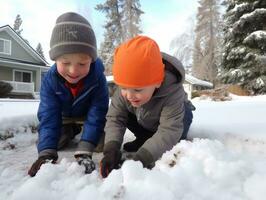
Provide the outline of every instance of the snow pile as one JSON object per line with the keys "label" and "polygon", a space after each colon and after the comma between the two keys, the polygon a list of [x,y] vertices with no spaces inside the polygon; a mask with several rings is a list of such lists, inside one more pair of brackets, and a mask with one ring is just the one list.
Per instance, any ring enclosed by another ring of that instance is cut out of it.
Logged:
{"label": "snow pile", "polygon": [[5,131],[9,129],[14,130],[18,129],[22,127],[35,126],[37,126],[38,122],[37,115],[36,115],[39,104],[39,100],[31,100],[11,99],[0,99],[0,108],[1,112],[0,117],[0,131]]}
{"label": "snow pile", "polygon": [[[266,128],[266,96],[248,97],[232,96],[233,101],[219,102],[193,100],[196,109],[192,126],[189,132],[190,141],[182,141],[171,150],[165,153],[152,170],[144,169],[140,162],[126,161],[119,170],[114,170],[106,179],[102,179],[97,169],[90,175],[85,175],[82,168],[74,161],[72,150],[60,152],[58,164],[44,164],[33,179],[28,176],[27,171],[37,156],[35,142],[38,134],[33,134],[30,128],[17,133],[13,137],[0,142],[0,199],[9,199],[13,200],[28,199],[53,200],[58,199],[71,200],[75,199],[79,200],[92,199],[98,200],[119,199],[145,199],[190,200],[199,199],[210,200],[214,199],[219,200],[229,199],[240,200],[260,200],[265,199],[266,193],[266,136],[265,132]],[[31,102],[27,108],[26,103],[17,103],[10,106],[10,102],[1,103],[2,107],[9,116],[5,122],[11,121],[15,127],[19,124],[16,120],[21,116],[29,116],[22,126],[36,121],[37,103]],[[102,155],[94,153],[93,157],[97,168]],[[132,135],[127,132],[125,140],[133,139]],[[8,144],[14,144],[15,148],[2,148]],[[5,125],[0,123],[0,129],[4,130]],[[14,113],[14,108],[21,112]],[[0,116],[0,122],[4,118]],[[29,106],[32,111],[29,113]]]}
{"label": "snow pile", "polygon": [[[75,163],[64,159],[58,165],[48,164],[43,165],[39,173],[33,178],[18,176],[17,178],[24,179],[24,183],[12,194],[11,199],[37,199],[44,200],[55,199],[76,200],[95,199],[137,199],[141,200],[152,199],[158,200],[165,199],[171,200],[178,199],[188,200],[195,199],[215,199],[219,200],[230,199],[264,199],[266,193],[264,189],[266,186],[266,173],[265,169],[266,163],[265,156],[258,158],[253,155],[248,155],[231,151],[218,141],[213,141],[206,139],[197,139],[193,142],[183,141],[168,152],[164,154],[161,160],[157,161],[156,166],[153,170],[143,169],[139,162],[130,161],[126,161],[123,165],[121,169],[113,171],[108,178],[102,179],[97,171],[89,175],[84,175],[82,168]],[[1,177],[4,178],[2,173]]]}

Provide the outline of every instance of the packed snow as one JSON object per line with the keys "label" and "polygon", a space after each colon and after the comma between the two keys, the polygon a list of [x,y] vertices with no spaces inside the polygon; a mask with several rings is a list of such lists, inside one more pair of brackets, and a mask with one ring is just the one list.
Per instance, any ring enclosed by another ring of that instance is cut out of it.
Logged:
{"label": "packed snow", "polygon": [[[189,139],[178,144],[170,151],[165,153],[152,170],[144,169],[140,162],[135,162],[131,160],[125,161],[120,170],[114,170],[106,179],[102,179],[97,169],[91,174],[85,175],[81,166],[76,163],[73,157],[73,150],[79,138],[76,138],[69,149],[59,153],[60,161],[56,164],[44,164],[36,176],[32,178],[27,175],[27,171],[37,157],[36,143],[37,135],[35,127],[38,123],[36,115],[39,101],[16,101],[4,99],[0,100],[0,136],[6,135],[7,139],[0,139],[0,199],[20,200],[25,199],[52,200],[57,199],[76,200],[99,199],[127,199],[180,200],[223,200],[227,199],[240,200],[261,200],[266,198],[266,120],[265,116],[266,110],[266,96],[248,97],[232,96],[233,101],[218,102],[196,99],[192,102],[196,106],[193,123],[189,132]],[[95,154],[93,158],[97,165],[103,154]],[[124,140],[129,140],[134,138],[131,133],[127,132]]]}

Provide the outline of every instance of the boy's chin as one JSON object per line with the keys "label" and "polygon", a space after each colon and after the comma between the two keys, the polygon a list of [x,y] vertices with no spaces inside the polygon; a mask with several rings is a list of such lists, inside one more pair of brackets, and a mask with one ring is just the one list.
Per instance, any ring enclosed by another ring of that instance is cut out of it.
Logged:
{"label": "boy's chin", "polygon": [[69,82],[70,84],[74,84],[78,83],[80,79],[74,79],[76,80],[68,78],[66,79],[68,83]]}
{"label": "boy's chin", "polygon": [[132,103],[131,101],[131,104],[132,106],[137,108],[143,105],[139,103]]}

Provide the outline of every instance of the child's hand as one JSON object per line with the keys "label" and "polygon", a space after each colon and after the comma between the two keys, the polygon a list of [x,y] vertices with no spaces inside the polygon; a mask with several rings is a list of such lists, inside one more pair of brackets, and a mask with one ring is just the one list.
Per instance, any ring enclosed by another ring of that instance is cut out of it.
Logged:
{"label": "child's hand", "polygon": [[31,175],[29,176],[34,177],[40,168],[42,164],[50,162],[51,163],[55,164],[57,159],[58,159],[58,156],[52,155],[44,155],[46,156],[42,156],[37,159],[32,165],[29,171],[28,170],[28,175]]}
{"label": "child's hand", "polygon": [[89,155],[75,155],[75,157],[79,165],[84,166],[85,170],[85,173],[88,174],[92,173],[93,170],[94,172],[95,168],[95,163],[93,161],[91,156]]}
{"label": "child's hand", "polygon": [[111,151],[104,153],[104,156],[100,163],[100,172],[102,177],[105,178],[106,178],[113,169],[118,169],[120,164],[121,158],[121,152],[118,150],[114,150],[112,151]]}

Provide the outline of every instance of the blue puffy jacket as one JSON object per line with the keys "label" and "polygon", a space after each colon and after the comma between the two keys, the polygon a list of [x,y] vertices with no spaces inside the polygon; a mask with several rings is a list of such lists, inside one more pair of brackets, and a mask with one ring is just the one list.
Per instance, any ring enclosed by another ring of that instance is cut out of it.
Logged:
{"label": "blue puffy jacket", "polygon": [[52,66],[43,79],[40,92],[40,103],[38,111],[38,118],[40,122],[39,127],[39,135],[38,152],[48,149],[53,149],[57,150],[57,144],[59,140],[62,123],[62,117],[85,117],[86,119],[84,123],[82,137],[81,135],[81,140],[97,144],[102,135],[105,124],[105,118],[108,108],[108,103],[109,99],[108,90],[106,79],[103,73],[104,69],[103,65],[100,59],[98,59],[93,63],[91,64],[89,73],[84,79],[84,87],[78,96],[74,100],[69,89],[65,85],[65,80],[57,73],[56,63]]}

